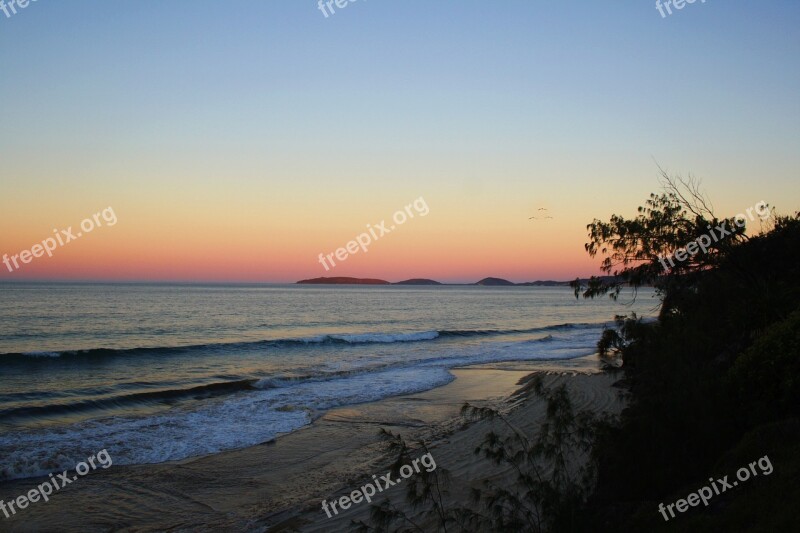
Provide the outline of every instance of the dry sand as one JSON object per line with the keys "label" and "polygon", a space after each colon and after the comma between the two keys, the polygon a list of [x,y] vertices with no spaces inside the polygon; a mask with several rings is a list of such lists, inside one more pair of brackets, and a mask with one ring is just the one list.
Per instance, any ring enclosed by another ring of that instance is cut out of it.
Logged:
{"label": "dry sand", "polygon": [[[533,372],[544,372],[546,384],[568,383],[576,407],[618,412],[622,405],[612,376],[597,373],[596,357],[555,363],[509,363],[452,370],[457,379],[443,387],[426,392],[333,410],[303,429],[264,445],[161,465],[116,466],[81,479],[53,495],[50,501],[33,504],[9,520],[0,514],[0,531],[340,531],[350,530],[350,520],[368,518],[369,505],[363,502],[330,519],[321,509],[321,500],[333,500],[364,484],[374,474],[386,474],[390,461],[378,434],[379,427],[401,433],[409,442],[422,438],[432,443],[431,451],[439,468],[449,469],[455,496],[485,477],[501,479],[509,472],[490,469],[485,461],[476,461],[472,452],[488,429],[485,421],[466,426],[458,411],[465,401],[509,409],[513,424],[534,436],[543,414],[543,403],[520,387]],[[7,501],[37,485],[41,480],[17,480],[0,486],[0,497]],[[384,492],[394,504],[403,504],[402,486]]]}

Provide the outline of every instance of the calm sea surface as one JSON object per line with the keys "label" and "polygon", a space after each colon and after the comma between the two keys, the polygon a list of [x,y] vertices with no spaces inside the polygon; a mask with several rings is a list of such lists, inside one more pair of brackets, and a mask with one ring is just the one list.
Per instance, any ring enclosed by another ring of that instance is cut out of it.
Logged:
{"label": "calm sea surface", "polygon": [[117,464],[157,463],[258,444],[303,426],[331,408],[430,389],[451,382],[450,367],[504,361],[570,359],[593,353],[602,329],[616,315],[632,312],[653,317],[657,303],[652,290],[641,291],[632,306],[629,297],[619,300],[577,301],[569,288],[446,286],[441,287],[264,285],[234,286],[95,284],[14,284],[0,285],[0,479],[34,476],[74,466],[74,462],[106,448]]}

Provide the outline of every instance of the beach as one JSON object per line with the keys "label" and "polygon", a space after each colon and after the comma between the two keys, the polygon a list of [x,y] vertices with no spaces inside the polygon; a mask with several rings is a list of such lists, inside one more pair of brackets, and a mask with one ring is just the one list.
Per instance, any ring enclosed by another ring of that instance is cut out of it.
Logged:
{"label": "beach", "polygon": [[7,103],[0,117],[0,532],[612,533],[800,531],[800,309],[800,60],[800,2],[478,2],[332,0],[228,3],[194,0],[144,3],[0,0],[0,87]]}
{"label": "beach", "polygon": [[[351,520],[368,520],[369,506],[365,501],[329,518],[321,508],[322,500],[330,501],[353,491],[374,474],[385,474],[391,461],[377,433],[380,427],[402,435],[409,442],[421,439],[428,441],[437,466],[450,471],[455,498],[464,498],[463,489],[489,477],[502,478],[510,473],[489,467],[486,461],[476,461],[472,451],[487,430],[486,422],[467,423],[458,413],[464,402],[510,410],[509,418],[518,427],[533,437],[542,418],[544,405],[525,385],[533,375],[543,374],[547,386],[566,383],[577,407],[618,413],[621,406],[614,377],[600,372],[597,358],[593,356],[564,361],[499,363],[452,369],[455,380],[439,388],[331,410],[309,426],[260,445],[181,461],[151,465],[117,466],[85,477],[58,492],[49,502],[39,502],[0,524],[3,531],[103,531],[111,529],[126,531],[207,531],[216,530],[269,531],[348,531]],[[43,480],[30,478],[5,483],[0,494],[6,501],[37,486]],[[395,505],[403,505],[402,485],[385,491]]]}

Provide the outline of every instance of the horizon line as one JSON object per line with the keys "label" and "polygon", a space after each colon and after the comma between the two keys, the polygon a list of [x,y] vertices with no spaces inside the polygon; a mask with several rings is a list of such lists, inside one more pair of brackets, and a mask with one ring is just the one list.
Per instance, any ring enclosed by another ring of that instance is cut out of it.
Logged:
{"label": "horizon line", "polygon": [[[205,280],[175,279],[82,279],[60,278],[38,278],[6,279],[0,278],[0,283],[50,283],[115,284],[191,284],[214,285],[296,285],[308,279],[321,279],[319,278],[310,278],[293,281],[257,281],[235,280]],[[487,276],[475,281],[441,281],[428,278],[406,278],[399,281],[391,281],[380,278],[344,276],[333,276],[333,278],[373,279],[385,281],[390,284],[397,284],[412,279],[424,279],[438,282],[443,285],[473,285],[482,280],[489,278],[502,279],[517,284],[543,282],[569,283],[576,278],[564,280],[560,279],[538,279],[519,282],[495,276]],[[592,276],[579,276],[581,280],[588,279]],[[317,284],[309,283],[309,285],[335,285],[322,283]],[[362,286],[367,284],[353,284]]]}

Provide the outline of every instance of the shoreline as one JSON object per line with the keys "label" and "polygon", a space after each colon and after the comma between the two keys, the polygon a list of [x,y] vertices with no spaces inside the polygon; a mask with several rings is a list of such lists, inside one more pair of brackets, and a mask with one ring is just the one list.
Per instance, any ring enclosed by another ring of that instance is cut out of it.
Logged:
{"label": "shoreline", "polygon": [[[597,355],[567,360],[496,363],[453,368],[454,381],[428,391],[333,409],[303,428],[256,446],[168,463],[111,467],[106,471],[89,475],[59,492],[46,503],[38,502],[9,519],[0,515],[0,531],[58,530],[103,531],[113,528],[128,531],[152,531],[168,529],[209,530],[223,528],[253,531],[321,531],[344,527],[355,517],[366,518],[370,507],[363,503],[329,520],[321,510],[321,502],[348,492],[369,476],[386,472],[388,462],[384,445],[377,436],[379,427],[401,434],[410,442],[423,438],[431,443],[436,462],[468,481],[482,478],[485,474],[463,450],[471,450],[480,437],[481,421],[466,427],[458,412],[465,401],[511,407],[533,420],[531,413],[541,409],[541,402],[532,401],[523,384],[534,374],[545,373],[548,384],[565,381],[578,391],[577,407],[585,407],[579,399],[590,398],[586,405],[610,405],[617,394],[610,386],[616,379],[600,372]],[[0,490],[0,498],[7,501],[30,490],[45,478],[26,478],[5,483]]]}

